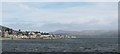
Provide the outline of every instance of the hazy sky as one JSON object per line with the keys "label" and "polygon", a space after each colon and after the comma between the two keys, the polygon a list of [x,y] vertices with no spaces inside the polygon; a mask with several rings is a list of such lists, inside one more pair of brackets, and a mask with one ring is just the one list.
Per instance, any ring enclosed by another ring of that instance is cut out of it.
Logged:
{"label": "hazy sky", "polygon": [[77,31],[84,30],[90,30],[103,29],[101,30],[107,29],[109,30],[114,29],[118,29],[118,3],[116,2],[3,2],[2,5],[2,24],[11,28],[18,30],[18,29],[27,30],[32,30],[43,31],[47,31],[64,30],[73,30]]}
{"label": "hazy sky", "polygon": [[118,2],[120,0],[2,0],[0,1],[7,2]]}

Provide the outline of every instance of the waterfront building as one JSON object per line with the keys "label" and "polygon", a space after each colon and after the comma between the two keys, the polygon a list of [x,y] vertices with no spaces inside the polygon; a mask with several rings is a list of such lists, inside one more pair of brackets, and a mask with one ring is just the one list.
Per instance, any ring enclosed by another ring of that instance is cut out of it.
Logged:
{"label": "waterfront building", "polygon": [[48,34],[50,33],[45,32],[31,31],[21,31],[20,29],[17,31],[6,27],[0,26],[0,37],[5,38],[13,38],[11,39],[16,38],[34,38],[47,39],[55,39],[64,38],[64,36],[60,35]]}

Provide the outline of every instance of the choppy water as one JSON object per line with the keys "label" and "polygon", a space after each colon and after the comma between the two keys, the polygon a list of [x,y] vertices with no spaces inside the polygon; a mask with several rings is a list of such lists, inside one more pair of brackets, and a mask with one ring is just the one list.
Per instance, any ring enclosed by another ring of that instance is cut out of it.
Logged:
{"label": "choppy water", "polygon": [[5,52],[118,52],[118,39],[116,38],[83,38],[79,39],[58,39],[50,40],[36,39],[20,40],[3,40],[2,43],[2,51]]}

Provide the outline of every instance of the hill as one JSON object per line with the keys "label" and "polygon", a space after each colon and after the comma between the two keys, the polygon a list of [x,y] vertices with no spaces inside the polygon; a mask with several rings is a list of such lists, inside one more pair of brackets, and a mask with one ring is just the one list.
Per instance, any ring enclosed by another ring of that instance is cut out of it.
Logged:
{"label": "hill", "polygon": [[118,31],[116,30],[90,30],[76,31],[66,31],[62,30],[58,30],[54,32],[49,32],[53,34],[58,34],[72,36],[76,36],[78,38],[117,38],[118,36]]}

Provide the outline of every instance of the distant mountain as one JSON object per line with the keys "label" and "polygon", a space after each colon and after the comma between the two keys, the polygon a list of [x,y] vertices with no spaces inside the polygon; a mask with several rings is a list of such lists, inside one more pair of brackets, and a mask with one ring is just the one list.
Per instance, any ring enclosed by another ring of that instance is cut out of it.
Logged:
{"label": "distant mountain", "polygon": [[62,30],[58,30],[54,32],[50,32],[50,33],[55,34],[66,35],[71,36],[75,36],[79,38],[117,38],[118,36],[118,31],[116,30],[91,30],[77,31],[66,31]]}

